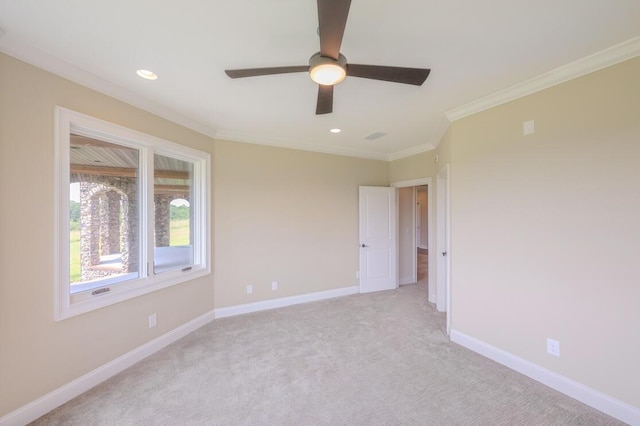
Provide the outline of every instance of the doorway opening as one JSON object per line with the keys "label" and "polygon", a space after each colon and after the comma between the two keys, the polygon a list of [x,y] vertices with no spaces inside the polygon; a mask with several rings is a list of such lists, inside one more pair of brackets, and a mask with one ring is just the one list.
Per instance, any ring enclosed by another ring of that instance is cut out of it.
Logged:
{"label": "doorway opening", "polygon": [[417,259],[417,283],[428,283],[428,272],[429,266],[428,262],[429,244],[429,234],[431,231],[428,225],[429,214],[428,193],[428,185],[414,186],[415,194],[415,210],[416,208],[415,221],[416,249]]}
{"label": "doorway opening", "polygon": [[432,177],[392,183],[397,189],[397,200],[396,204],[397,210],[398,262],[398,285],[419,283],[425,285],[429,302],[436,303],[435,268],[428,265],[434,265],[435,245],[432,208],[433,204],[432,199],[433,192]]}

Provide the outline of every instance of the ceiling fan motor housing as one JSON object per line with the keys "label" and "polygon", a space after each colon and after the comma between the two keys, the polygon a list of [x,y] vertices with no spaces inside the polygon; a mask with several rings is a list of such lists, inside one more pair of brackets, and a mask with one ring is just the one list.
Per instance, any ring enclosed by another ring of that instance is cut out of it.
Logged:
{"label": "ceiling fan motor housing", "polygon": [[[319,84],[330,85],[338,84],[345,79],[347,71],[347,61],[344,55],[340,54],[337,60],[326,56],[322,56],[320,52],[316,52],[309,60],[309,72],[312,80]],[[327,77],[330,80],[322,80]]]}

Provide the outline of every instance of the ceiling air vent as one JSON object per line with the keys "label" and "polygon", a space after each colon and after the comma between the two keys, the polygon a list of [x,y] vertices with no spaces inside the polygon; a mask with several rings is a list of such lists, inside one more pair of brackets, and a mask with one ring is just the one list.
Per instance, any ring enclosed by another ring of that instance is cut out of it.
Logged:
{"label": "ceiling air vent", "polygon": [[387,135],[386,133],[380,132],[376,132],[364,137],[364,139],[372,141],[383,137]]}

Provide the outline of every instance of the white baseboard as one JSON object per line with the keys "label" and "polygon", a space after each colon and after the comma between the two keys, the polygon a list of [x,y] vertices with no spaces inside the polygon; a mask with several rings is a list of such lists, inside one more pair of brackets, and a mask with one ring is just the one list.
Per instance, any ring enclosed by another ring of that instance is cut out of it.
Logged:
{"label": "white baseboard", "polygon": [[258,302],[218,309],[208,312],[193,320],[113,360],[102,366],[0,418],[0,426],[21,426],[31,422],[54,409],[67,402],[156,352],[217,318],[230,316],[321,300],[359,293],[359,286],[353,286],[338,289]]}
{"label": "white baseboard", "polygon": [[0,426],[21,426],[27,424],[76,397],[145,358],[194,331],[214,319],[214,311],[210,311],[178,327],[123,355],[63,386],[0,418]]}
{"label": "white baseboard", "polygon": [[317,301],[350,295],[359,293],[359,286],[352,286],[331,290],[275,299],[268,300],[233,306],[215,309],[215,318],[220,318],[261,311],[271,309],[289,306],[308,302]]}
{"label": "white baseboard", "polygon": [[640,408],[631,405],[602,393],[545,368],[467,335],[456,330],[451,330],[450,336],[452,341],[514,370],[579,401],[630,425],[640,425]]}
{"label": "white baseboard", "polygon": [[412,276],[407,276],[409,277],[403,277],[399,278],[399,285],[413,284],[415,281]]}

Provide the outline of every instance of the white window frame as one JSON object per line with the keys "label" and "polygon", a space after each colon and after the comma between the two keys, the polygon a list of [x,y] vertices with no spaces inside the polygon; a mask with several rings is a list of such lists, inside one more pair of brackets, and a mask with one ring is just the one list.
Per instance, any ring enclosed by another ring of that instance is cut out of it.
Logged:
{"label": "white window frame", "polygon": [[[58,321],[88,312],[145,294],[210,274],[211,264],[210,211],[211,207],[210,184],[210,155],[205,152],[139,132],[61,107],[55,107],[55,251],[55,320]],[[108,287],[110,291],[94,294],[89,291],[72,294],[70,287],[69,231],[70,139],[71,132],[77,134],[138,149],[140,175],[138,205],[139,219],[139,277],[109,286],[108,280],[98,288]],[[190,162],[194,165],[192,197],[194,264],[190,267],[153,274],[154,240],[154,211],[153,207],[154,153]]]}

